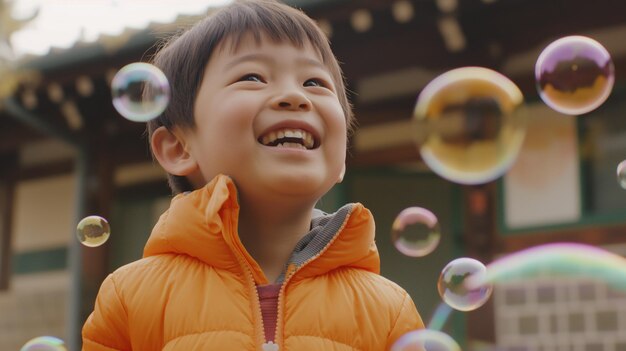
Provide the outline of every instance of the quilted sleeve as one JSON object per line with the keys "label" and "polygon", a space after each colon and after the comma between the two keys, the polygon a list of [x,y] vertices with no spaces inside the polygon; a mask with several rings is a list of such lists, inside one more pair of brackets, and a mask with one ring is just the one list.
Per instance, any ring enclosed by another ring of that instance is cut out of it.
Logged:
{"label": "quilted sleeve", "polygon": [[385,350],[390,350],[393,345],[401,336],[410,331],[418,329],[423,329],[425,326],[410,296],[405,292],[401,307],[395,322],[388,336]]}
{"label": "quilted sleeve", "polygon": [[96,300],[94,310],[88,318],[82,330],[83,347],[82,351],[112,351],[131,350],[127,314],[126,308],[123,301],[118,292],[113,275],[109,275],[104,281],[101,286]]}

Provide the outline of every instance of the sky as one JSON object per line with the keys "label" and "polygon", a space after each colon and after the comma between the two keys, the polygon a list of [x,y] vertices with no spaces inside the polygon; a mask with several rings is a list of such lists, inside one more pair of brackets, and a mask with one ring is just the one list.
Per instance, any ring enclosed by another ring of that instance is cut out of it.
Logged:
{"label": "sky", "polygon": [[76,41],[81,40],[88,42],[95,41],[101,34],[114,35],[122,33],[125,28],[132,28],[143,29],[150,22],[170,23],[179,15],[186,14],[190,15],[204,13],[208,7],[215,7],[223,5],[233,0],[13,0],[13,11],[12,16],[18,18],[26,18],[39,8],[39,14],[35,19],[19,31],[13,33],[10,39],[15,55],[19,57],[26,54],[43,55],[47,53],[51,47],[67,48],[72,46]]}

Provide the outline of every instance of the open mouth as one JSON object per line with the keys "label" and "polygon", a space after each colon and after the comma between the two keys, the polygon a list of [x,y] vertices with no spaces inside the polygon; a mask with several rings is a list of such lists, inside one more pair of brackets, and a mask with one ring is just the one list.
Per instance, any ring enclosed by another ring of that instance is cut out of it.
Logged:
{"label": "open mouth", "polygon": [[307,131],[300,129],[285,128],[272,131],[259,137],[258,140],[262,145],[273,147],[281,147],[296,148],[310,150],[317,148],[319,145],[319,141],[315,138],[313,134]]}

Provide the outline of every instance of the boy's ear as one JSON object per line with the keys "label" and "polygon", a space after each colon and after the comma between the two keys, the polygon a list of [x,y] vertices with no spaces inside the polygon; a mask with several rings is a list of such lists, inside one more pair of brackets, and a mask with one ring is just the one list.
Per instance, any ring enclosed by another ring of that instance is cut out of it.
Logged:
{"label": "boy's ear", "polygon": [[340,173],[337,183],[341,183],[342,182],[345,175],[346,169],[346,165],[344,162],[343,167]]}
{"label": "boy's ear", "polygon": [[170,174],[180,176],[186,176],[197,170],[198,166],[195,160],[187,150],[186,145],[182,137],[182,133],[173,133],[165,127],[161,126],[154,131],[150,140],[153,153],[160,165]]}

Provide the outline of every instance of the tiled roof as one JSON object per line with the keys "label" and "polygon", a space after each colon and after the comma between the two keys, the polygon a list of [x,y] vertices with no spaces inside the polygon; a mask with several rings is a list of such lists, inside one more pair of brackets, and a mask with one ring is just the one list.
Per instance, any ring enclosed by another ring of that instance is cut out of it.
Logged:
{"label": "tiled roof", "polygon": [[[96,40],[85,40],[77,36],[76,40],[68,47],[60,47],[50,46],[46,52],[40,53],[28,53],[21,56],[18,61],[18,66],[24,68],[32,68],[44,71],[74,64],[105,55],[110,55],[134,48],[151,45],[158,39],[176,31],[181,27],[195,22],[209,12],[218,8],[211,4],[218,2],[223,4],[229,0],[208,0],[205,6],[196,13],[190,13],[180,14],[170,21],[158,21],[146,22],[143,27],[126,27],[120,30],[120,34],[112,34],[100,33]],[[344,0],[285,0],[284,2],[290,5],[304,10],[317,6],[333,2],[339,3]]]}

